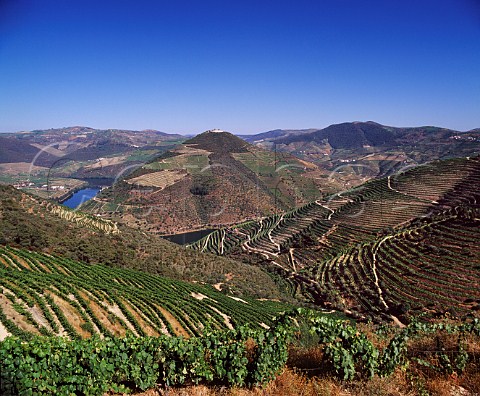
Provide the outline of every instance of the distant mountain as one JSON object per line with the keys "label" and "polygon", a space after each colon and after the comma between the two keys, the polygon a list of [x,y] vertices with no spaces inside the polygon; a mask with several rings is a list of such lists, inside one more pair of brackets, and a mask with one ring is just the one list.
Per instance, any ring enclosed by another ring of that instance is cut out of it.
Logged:
{"label": "distant mountain", "polygon": [[[405,143],[421,143],[426,141],[430,142],[436,139],[447,139],[466,133],[448,129],[428,126],[422,127],[401,128],[386,126],[370,121],[368,122],[349,122],[331,125],[323,129],[312,132],[299,135],[279,137],[275,140],[277,144],[290,144],[296,142],[306,142],[327,143],[334,149],[343,149],[362,148],[366,146],[375,147],[393,147],[401,145]],[[475,133],[479,131],[478,129],[467,132],[470,133]]]}
{"label": "distant mountain", "polygon": [[289,134],[281,132],[269,133],[264,134],[262,139],[254,141],[257,146],[289,153],[328,169],[352,172],[361,173],[368,177],[376,177],[386,175],[408,165],[424,163],[432,160],[464,156],[470,156],[480,153],[480,130],[476,129],[466,132],[462,132],[433,126],[411,127],[400,128],[382,125],[371,121],[366,122],[348,122],[329,126],[325,128],[304,133],[293,133]]}
{"label": "distant mountain", "polygon": [[308,202],[322,194],[318,176],[321,171],[314,165],[286,153],[276,153],[261,149],[250,144],[230,133],[222,131],[207,131],[189,140],[149,162],[117,183],[113,188],[103,191],[96,199],[84,207],[92,213],[110,216],[152,232],[173,233],[195,229],[216,227],[247,219],[261,217],[289,207]]}
{"label": "distant mountain", "polygon": [[[177,142],[186,139],[182,136],[153,130],[140,131],[122,130],[113,129],[101,130],[80,126],[25,132],[1,134],[2,146],[19,153],[15,155],[1,154],[0,163],[15,162],[30,162],[36,154],[42,150],[54,157],[60,158],[67,156],[71,159],[80,161],[96,159],[103,156],[108,156],[129,151],[154,147],[169,141]],[[23,149],[15,149],[15,147],[23,147]]]}
{"label": "distant mountain", "polygon": [[89,147],[93,150],[96,145],[101,144],[121,144],[132,147],[141,147],[155,145],[163,141],[184,140],[184,136],[152,130],[136,131],[117,129],[95,129],[87,127],[77,126],[72,127],[36,130],[29,132],[23,132],[3,134],[7,138],[38,145],[39,147],[46,146],[54,147],[62,153],[70,153],[79,149]]}
{"label": "distant mountain", "polygon": [[268,140],[287,136],[291,135],[295,135],[307,133],[316,131],[316,129],[311,129],[291,130],[278,129],[274,130],[252,135],[236,135],[250,143],[257,143]]}
{"label": "distant mountain", "polygon": [[283,137],[275,141],[280,144],[289,144],[295,142],[306,142],[310,141],[318,143],[327,142],[333,149],[339,149],[360,148],[366,146],[379,146],[392,143],[394,140],[394,134],[392,130],[373,122],[367,122],[363,123],[357,122],[352,123],[345,123],[332,125],[324,129],[305,134]]}
{"label": "distant mountain", "polygon": [[15,183],[22,183],[26,180],[36,183],[29,191],[43,195],[42,191],[38,187],[50,183],[55,179],[62,185],[71,185],[66,179],[77,179],[76,185],[81,184],[83,179],[89,182],[95,181],[103,185],[108,185],[120,174],[131,172],[134,168],[183,141],[185,137],[152,130],[141,131],[119,130],[115,129],[99,130],[87,127],[77,126],[73,127],[4,134],[0,138],[0,182]]}

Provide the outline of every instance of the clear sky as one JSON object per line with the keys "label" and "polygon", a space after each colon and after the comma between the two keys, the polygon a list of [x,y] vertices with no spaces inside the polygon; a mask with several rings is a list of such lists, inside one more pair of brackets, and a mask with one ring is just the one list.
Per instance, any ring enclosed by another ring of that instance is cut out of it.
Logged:
{"label": "clear sky", "polygon": [[196,133],[217,127],[236,133],[255,133],[278,128],[321,128],[333,123],[371,120],[394,126],[436,125],[462,130],[480,127],[480,0],[291,0],[201,0],[0,0],[0,132],[81,125],[97,128],[152,129],[175,133]]}

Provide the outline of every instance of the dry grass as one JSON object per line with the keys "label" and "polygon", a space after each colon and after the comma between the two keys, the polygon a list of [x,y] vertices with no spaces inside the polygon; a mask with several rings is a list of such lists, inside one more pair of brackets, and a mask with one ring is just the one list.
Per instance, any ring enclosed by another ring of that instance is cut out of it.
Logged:
{"label": "dry grass", "polygon": [[160,334],[153,328],[148,324],[135,308],[132,307],[132,304],[124,300],[122,300],[122,302],[125,307],[129,312],[135,319],[143,330],[147,336],[159,336]]}
{"label": "dry grass", "polygon": [[354,396],[346,390],[342,390],[339,384],[332,380],[321,380],[311,379],[290,369],[285,369],[277,378],[264,387],[244,388],[234,387],[230,388],[223,386],[210,387],[203,385],[152,390],[142,393],[136,395],[139,396],[235,396],[314,396],[318,395],[331,396]]}
{"label": "dry grass", "polygon": [[86,338],[92,336],[89,332],[82,328],[82,326],[85,322],[81,315],[71,304],[50,291],[46,292],[46,294],[53,298],[54,303],[59,307],[62,312],[69,323],[82,338]]}
{"label": "dry grass", "polygon": [[190,337],[189,333],[185,330],[177,319],[168,311],[164,308],[160,306],[155,304],[155,308],[156,308],[161,312],[164,317],[170,324],[175,332],[176,337],[177,336],[182,336],[186,338]]}
{"label": "dry grass", "polygon": [[29,162],[17,162],[15,163],[4,163],[0,164],[0,170],[2,174],[13,175],[24,173],[39,173],[40,171],[47,172],[49,168],[33,165]]}
{"label": "dry grass", "polygon": [[426,380],[422,379],[412,380],[405,371],[398,370],[391,376],[387,378],[376,377],[367,381],[342,382],[328,377],[309,377],[287,367],[277,378],[264,387],[246,388],[202,385],[171,388],[161,388],[137,394],[137,396],[421,396],[425,395],[438,396],[478,396],[478,386],[480,382],[480,373],[470,380],[476,380],[477,390],[464,386],[457,377],[437,377]]}
{"label": "dry grass", "polygon": [[[38,330],[31,324],[27,322],[24,316],[20,314],[14,309],[13,304],[2,292],[0,295],[0,311],[5,315],[7,319],[14,321],[15,323],[21,330],[35,334],[39,334]],[[2,333],[3,337],[9,334],[5,329]],[[5,286],[2,290],[6,290]]]}
{"label": "dry grass", "polygon": [[[116,336],[125,336],[126,332],[125,328],[122,327],[116,317],[109,312],[103,307],[99,306],[94,300],[90,298],[87,291],[80,291],[79,293],[82,298],[87,302],[91,309],[94,314],[102,324],[107,328]],[[110,319],[108,318],[111,314]]]}
{"label": "dry grass", "polygon": [[150,173],[133,178],[127,180],[127,183],[141,186],[150,187],[154,187],[158,188],[163,189],[174,184],[180,180],[187,176],[187,173],[181,171],[173,170],[162,170],[162,171]]}

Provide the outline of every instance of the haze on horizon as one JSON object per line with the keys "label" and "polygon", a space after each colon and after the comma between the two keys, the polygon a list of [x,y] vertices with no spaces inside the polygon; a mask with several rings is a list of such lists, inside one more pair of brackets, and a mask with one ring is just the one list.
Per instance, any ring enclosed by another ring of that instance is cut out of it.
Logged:
{"label": "haze on horizon", "polygon": [[97,128],[150,129],[187,134],[218,128],[241,134],[250,134],[278,128],[322,128],[333,123],[370,120],[393,126],[435,125],[460,130],[467,130],[480,127],[480,9],[476,0],[372,1],[237,1],[233,2],[205,1],[170,2],[147,0],[100,1],[0,0],[0,132],[9,132],[79,125]]}

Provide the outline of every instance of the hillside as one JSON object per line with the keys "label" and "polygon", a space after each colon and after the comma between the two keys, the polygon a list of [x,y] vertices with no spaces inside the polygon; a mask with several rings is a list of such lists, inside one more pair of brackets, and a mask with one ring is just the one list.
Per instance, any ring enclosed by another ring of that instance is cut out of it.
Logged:
{"label": "hillside", "polygon": [[291,282],[292,293],[301,294],[321,305],[340,308],[359,317],[387,317],[392,314],[403,314],[410,310],[442,311],[450,307],[460,312],[467,312],[480,303],[480,253],[478,246],[480,223],[480,157],[432,162],[386,178],[372,181],[343,193],[335,194],[324,200],[318,200],[287,213],[217,231],[192,245],[193,249],[254,261]]}
{"label": "hillside", "polygon": [[[39,149],[28,143],[20,140],[10,139],[6,137],[0,136],[0,163],[9,163],[24,162],[29,163],[33,161],[38,153]],[[42,165],[50,164],[53,159],[51,155],[50,156],[46,153],[48,158],[41,157],[38,162]]]}
{"label": "hillside", "polygon": [[0,247],[0,341],[9,335],[23,336],[27,334],[67,336],[71,338],[86,338],[95,334],[105,336],[124,336],[131,331],[135,336],[182,335],[187,337],[199,334],[207,324],[213,328],[225,329],[247,323],[256,328],[270,324],[274,314],[285,307],[279,304],[235,297],[220,293],[211,286],[195,285],[137,271],[82,263],[72,260],[22,249]]}
{"label": "hillside", "polygon": [[84,210],[137,227],[150,232],[167,234],[204,228],[211,228],[268,215],[310,201],[331,190],[339,190],[335,182],[328,183],[326,171],[323,183],[317,177],[322,171],[312,164],[285,153],[276,153],[260,149],[227,132],[207,131],[187,141],[146,164],[115,184],[112,188],[105,190],[93,200],[84,206]]}
{"label": "hillside", "polygon": [[480,133],[476,130],[462,132],[444,128],[427,126],[419,127],[395,127],[383,125],[371,121],[367,122],[348,122],[331,125],[323,129],[307,132],[297,131],[293,133],[285,130],[275,131],[250,136],[248,140],[253,142],[260,147],[269,148],[275,147],[278,151],[287,152],[332,171],[331,178],[339,177],[346,172],[372,178],[392,174],[407,166],[419,164],[434,160],[475,155],[480,152]]}
{"label": "hillside", "polygon": [[[259,297],[278,298],[279,294],[275,285],[269,276],[257,268],[207,254],[198,254],[162,239],[119,224],[77,211],[73,211],[63,206],[41,199],[8,186],[0,186],[0,245],[9,245],[61,256],[91,264],[101,264],[115,267],[136,269],[151,273],[158,274],[188,281],[203,281],[236,294],[248,294]],[[250,275],[254,274],[259,283],[251,282]]]}
{"label": "hillside", "polygon": [[25,185],[29,192],[42,196],[46,195],[41,186],[59,184],[65,186],[65,192],[79,184],[86,183],[91,183],[103,185],[110,185],[116,177],[134,169],[146,161],[157,156],[185,139],[181,136],[152,130],[142,131],[116,130],[117,129],[101,130],[85,127],[70,127],[64,128],[4,134],[0,138],[0,182],[11,184]]}

